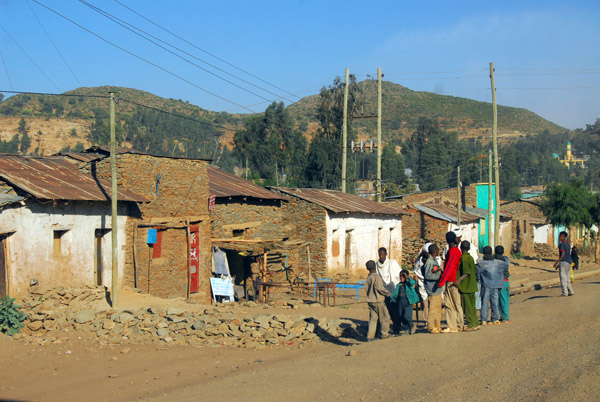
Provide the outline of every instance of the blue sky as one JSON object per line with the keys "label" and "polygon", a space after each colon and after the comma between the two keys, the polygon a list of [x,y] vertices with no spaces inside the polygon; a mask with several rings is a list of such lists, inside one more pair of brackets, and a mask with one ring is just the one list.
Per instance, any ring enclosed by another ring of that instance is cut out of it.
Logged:
{"label": "blue sky", "polygon": [[[346,66],[361,81],[381,67],[386,79],[417,90],[490,101],[489,61],[494,61],[498,104],[527,108],[566,128],[578,128],[594,122],[600,115],[600,1],[507,1],[494,3],[477,1],[382,1],[377,3],[358,1],[228,1],[208,2],[175,0],[167,1],[118,0],[123,4],[208,52],[280,88],[276,88],[238,70],[169,35],[113,0],[86,0],[91,4],[191,54],[255,85],[250,85],[189,57],[184,57],[254,93],[250,93],[218,78],[151,44],[107,19],[77,0],[37,0],[102,37],[163,68],[159,69],[115,48],[30,0],[0,0],[0,89],[42,92],[62,92],[82,86],[117,85],[145,90],[161,96],[184,100],[210,110],[234,112],[263,111],[270,100],[287,98],[286,103],[317,92],[336,76],[343,76]],[[163,70],[184,78],[185,82]],[[198,87],[219,96],[209,95]]]}

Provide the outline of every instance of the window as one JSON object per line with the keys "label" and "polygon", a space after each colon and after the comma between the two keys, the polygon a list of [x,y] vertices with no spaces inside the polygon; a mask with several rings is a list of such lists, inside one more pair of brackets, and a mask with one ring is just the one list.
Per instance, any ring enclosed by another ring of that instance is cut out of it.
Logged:
{"label": "window", "polygon": [[63,256],[67,254],[66,239],[68,230],[53,230],[53,248],[54,256],[57,257]]}

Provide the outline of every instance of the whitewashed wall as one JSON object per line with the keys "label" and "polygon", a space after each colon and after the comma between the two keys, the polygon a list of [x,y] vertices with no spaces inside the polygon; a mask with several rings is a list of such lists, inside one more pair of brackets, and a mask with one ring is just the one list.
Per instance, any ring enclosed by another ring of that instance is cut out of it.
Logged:
{"label": "whitewashed wall", "polygon": [[545,224],[547,225],[534,225],[534,243],[543,243],[545,244],[549,242],[550,235],[552,228],[553,227],[549,224]]}
{"label": "whitewashed wall", "polygon": [[378,258],[378,248],[385,247],[388,251],[388,257],[401,262],[402,242],[401,217],[386,217],[354,214],[340,215],[328,213],[326,220],[327,233],[328,269],[329,273],[340,272],[345,272],[346,266],[346,245],[347,232],[350,231],[350,254],[348,272],[361,275],[366,273],[365,264],[370,259],[374,260]]}
{"label": "whitewashed wall", "polygon": [[[9,234],[7,241],[7,263],[8,291],[11,296],[27,293],[30,280],[35,277],[41,286],[73,286],[83,284],[95,284],[94,270],[95,264],[95,229],[111,229],[111,208],[109,202],[60,202],[55,206],[50,202],[42,204],[29,200],[25,206],[14,208],[6,208],[0,212],[0,234]],[[119,208],[117,239],[119,245],[118,254],[119,280],[121,280],[125,253],[125,226],[127,218],[127,206],[122,204]],[[111,234],[109,230],[102,238],[102,284],[110,288],[112,283],[111,268]],[[60,256],[56,256],[54,250],[54,230],[66,230],[61,241],[62,251]]]}

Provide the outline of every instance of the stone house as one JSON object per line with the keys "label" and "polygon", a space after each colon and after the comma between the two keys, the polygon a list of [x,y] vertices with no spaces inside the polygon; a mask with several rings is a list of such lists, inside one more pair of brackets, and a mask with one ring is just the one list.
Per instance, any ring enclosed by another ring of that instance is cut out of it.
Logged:
{"label": "stone house", "polygon": [[[43,287],[89,285],[101,285],[110,288],[112,284],[111,247],[111,220],[110,183],[80,169],[77,161],[64,157],[32,157],[9,155],[0,155],[0,162],[0,271],[0,296],[7,294],[18,296],[27,293],[30,282],[35,279]],[[118,217],[117,238],[120,246],[118,264],[119,281],[123,282],[125,249],[131,244],[127,241],[126,228],[129,218],[138,216],[142,205],[148,201],[145,197],[121,188],[118,193]]]}
{"label": "stone house", "polygon": [[[457,211],[455,205],[439,203],[424,203],[410,206],[405,209],[408,214],[403,218],[403,230],[404,234],[403,243],[403,264],[409,264],[411,257],[419,253],[424,244],[428,242],[434,242],[442,249],[446,242],[445,236],[447,232],[457,227]],[[462,239],[470,242],[472,246],[478,248],[479,236],[478,237],[480,216],[475,208],[470,208],[471,212],[461,211],[461,223],[460,228],[463,234]]]}
{"label": "stone house", "polygon": [[339,273],[362,276],[366,273],[364,265],[368,260],[377,258],[377,250],[381,247],[387,248],[389,257],[399,260],[402,258],[402,218],[405,213],[400,209],[353,195],[332,190],[305,188],[293,188],[273,187],[274,190],[291,198],[287,206],[290,221],[296,223],[296,237],[306,242],[306,248],[300,249],[299,258],[305,274],[310,271],[322,276],[329,276]]}
{"label": "stone house", "polygon": [[290,268],[295,269],[299,267],[299,250],[303,243],[296,238],[295,223],[291,221],[288,211],[290,197],[268,190],[242,178],[213,166],[208,166],[209,186],[211,197],[214,197],[214,205],[210,207],[211,237],[213,247],[218,247],[225,252],[231,275],[235,277],[235,284],[250,290],[262,267],[266,268],[270,278],[276,282],[291,281],[295,278],[285,269]]}
{"label": "stone house", "polygon": [[[209,188],[207,170],[209,161],[201,159],[177,158],[151,155],[120,147],[117,152],[117,177],[119,187],[144,196],[150,201],[140,206],[139,218],[128,220],[126,228],[126,242],[132,246],[127,248],[124,258],[124,273],[123,284],[137,288],[146,293],[165,298],[186,297],[205,302],[211,299],[210,281],[211,275],[211,233],[208,209]],[[93,147],[80,156],[88,159],[90,170],[105,180],[110,180],[110,163],[108,147]]]}
{"label": "stone house", "polygon": [[554,240],[558,238],[558,234],[562,229],[553,227],[547,220],[540,208],[541,199],[537,197],[535,198],[524,198],[502,203],[500,207],[501,212],[511,217],[513,222],[511,232],[512,243],[511,244],[511,251],[523,253],[524,255],[531,256],[539,254],[546,255],[553,253]]}

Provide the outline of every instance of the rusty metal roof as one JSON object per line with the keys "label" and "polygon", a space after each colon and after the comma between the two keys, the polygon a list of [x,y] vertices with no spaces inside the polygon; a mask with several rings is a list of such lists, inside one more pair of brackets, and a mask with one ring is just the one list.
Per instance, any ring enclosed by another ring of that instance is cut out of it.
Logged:
{"label": "rusty metal roof", "polygon": [[[453,207],[445,204],[427,203],[423,204],[415,205],[412,207],[428,215],[438,219],[453,223],[457,223],[457,210],[455,206]],[[461,222],[468,223],[474,222],[478,222],[480,218],[479,216],[473,215],[465,211],[461,211]]]}
{"label": "rusty metal roof", "polygon": [[240,177],[213,166],[208,166],[207,170],[209,182],[209,186],[210,194],[213,194],[217,197],[231,197],[235,196],[250,197],[261,199],[286,200],[286,197],[280,195],[274,192],[268,190]]}
{"label": "rusty metal roof", "polygon": [[381,203],[376,202],[350,194],[333,190],[309,188],[294,188],[272,187],[279,191],[318,205],[326,209],[336,213],[361,213],[372,214],[395,215],[404,215],[407,213],[400,209]]}
{"label": "rusty metal roof", "polygon": [[[26,192],[39,199],[56,200],[71,200],[110,201],[111,187],[109,183],[104,182],[78,169],[77,162],[61,156],[41,157],[31,157],[11,155],[0,155],[0,176],[8,183]],[[118,190],[118,201],[146,202],[150,200],[130,191]]]}
{"label": "rusty metal roof", "polygon": [[75,152],[70,152],[66,153],[59,153],[58,155],[66,156],[81,162],[85,162],[86,163],[106,158],[105,157],[105,156],[97,153]]}

